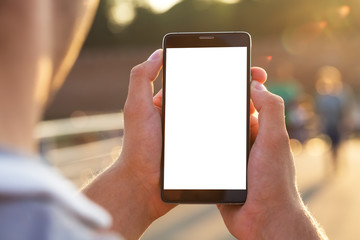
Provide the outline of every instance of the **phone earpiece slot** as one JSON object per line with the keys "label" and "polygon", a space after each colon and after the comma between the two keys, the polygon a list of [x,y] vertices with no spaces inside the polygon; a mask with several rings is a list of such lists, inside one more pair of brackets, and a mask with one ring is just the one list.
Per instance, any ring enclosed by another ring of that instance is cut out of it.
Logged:
{"label": "phone earpiece slot", "polygon": [[216,38],[213,36],[199,36],[199,39],[204,40],[210,40]]}

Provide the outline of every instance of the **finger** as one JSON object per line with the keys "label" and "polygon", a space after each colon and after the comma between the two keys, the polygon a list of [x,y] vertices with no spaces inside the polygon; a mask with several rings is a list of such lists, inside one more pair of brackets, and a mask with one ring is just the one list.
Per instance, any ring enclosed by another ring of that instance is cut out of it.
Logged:
{"label": "finger", "polygon": [[251,99],[250,100],[250,114],[254,114],[256,109],[255,108]]}
{"label": "finger", "polygon": [[251,85],[251,93],[252,99],[254,106],[259,113],[258,120],[258,125],[259,131],[258,129],[258,134],[262,133],[267,134],[267,137],[277,137],[283,133],[287,134],[285,125],[284,106],[284,102],[282,98],[278,96],[267,91],[264,85],[254,80]]}
{"label": "finger", "polygon": [[162,65],[163,53],[161,49],[154,52],[149,58],[148,60],[136,66],[131,70],[129,88],[127,100],[127,104],[133,104],[139,106],[150,104],[153,104],[153,98],[152,100],[153,90],[153,86],[152,82],[156,79],[160,71]]}
{"label": "finger", "polygon": [[259,127],[258,124],[258,120],[256,116],[252,115],[250,117],[250,136],[251,144],[253,144],[256,138],[258,131]]}
{"label": "finger", "polygon": [[[261,68],[257,67],[252,67],[251,70],[252,80],[255,80],[263,84],[264,84],[267,78],[267,74],[265,70]],[[250,114],[252,114],[256,111],[255,110],[252,100],[250,100]]]}
{"label": "finger", "polygon": [[153,102],[155,107],[161,112],[162,108],[162,89],[160,89],[158,93],[153,97]]}
{"label": "finger", "polygon": [[259,67],[253,67],[252,66],[251,71],[252,80],[255,80],[263,84],[264,83],[266,82],[267,78],[267,74],[265,70]]}

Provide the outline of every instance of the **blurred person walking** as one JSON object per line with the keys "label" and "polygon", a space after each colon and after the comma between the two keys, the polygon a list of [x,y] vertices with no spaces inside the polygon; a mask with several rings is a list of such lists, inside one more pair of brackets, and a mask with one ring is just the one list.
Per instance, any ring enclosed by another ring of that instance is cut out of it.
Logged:
{"label": "blurred person walking", "polygon": [[338,151],[341,143],[344,138],[344,134],[351,128],[351,114],[352,96],[351,91],[344,86],[340,72],[337,68],[330,66],[325,66],[320,69],[318,73],[318,79],[316,82],[316,107],[319,118],[319,128],[322,133],[328,136],[331,141],[332,165],[335,172],[338,170],[339,166]]}

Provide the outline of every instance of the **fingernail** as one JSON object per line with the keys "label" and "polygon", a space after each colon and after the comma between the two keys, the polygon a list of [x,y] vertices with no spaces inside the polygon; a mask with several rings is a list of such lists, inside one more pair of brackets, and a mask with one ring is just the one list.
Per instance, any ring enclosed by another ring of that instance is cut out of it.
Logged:
{"label": "fingernail", "polygon": [[259,82],[255,80],[253,80],[251,84],[251,88],[252,88],[258,91],[265,91],[267,90],[265,86]]}
{"label": "fingernail", "polygon": [[154,61],[161,57],[162,55],[162,51],[163,50],[159,49],[157,50],[153,53],[152,54],[148,59],[148,61]]}

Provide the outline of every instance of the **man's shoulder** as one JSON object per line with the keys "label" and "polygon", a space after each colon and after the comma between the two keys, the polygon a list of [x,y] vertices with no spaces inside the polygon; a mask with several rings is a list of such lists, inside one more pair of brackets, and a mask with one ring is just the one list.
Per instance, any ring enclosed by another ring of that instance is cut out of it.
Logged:
{"label": "man's shoulder", "polygon": [[36,240],[55,239],[65,239],[69,240],[76,239],[120,239],[113,234],[101,235],[94,229],[88,226],[86,222],[81,221],[69,211],[49,198],[36,196],[37,197],[19,198],[0,196],[0,239],[32,239]]}
{"label": "man's shoulder", "polygon": [[99,206],[88,199],[82,194],[69,182],[65,179],[54,169],[44,164],[38,159],[34,159],[9,153],[4,153],[0,151],[0,239],[31,239],[41,240],[46,239],[120,239],[113,234],[103,234],[111,226],[111,218],[109,214]]}

